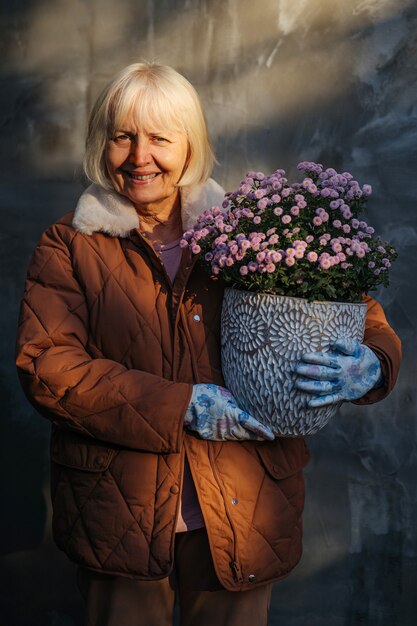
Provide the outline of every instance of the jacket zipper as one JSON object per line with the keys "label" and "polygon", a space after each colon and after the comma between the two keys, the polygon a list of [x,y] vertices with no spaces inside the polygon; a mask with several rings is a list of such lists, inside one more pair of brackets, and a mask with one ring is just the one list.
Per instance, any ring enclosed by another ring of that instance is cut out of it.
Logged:
{"label": "jacket zipper", "polygon": [[233,560],[229,562],[234,579],[239,583],[243,583],[244,581],[240,566],[238,560],[238,546],[237,535],[232,520],[222,485],[222,482],[220,478],[215,464],[213,448],[209,443],[208,447],[209,455],[209,459],[213,473],[220,490],[224,502],[225,510],[234,538],[234,543]]}
{"label": "jacket zipper", "polygon": [[[179,496],[177,500],[176,511],[175,510],[174,531],[171,543],[171,567],[168,573],[169,575],[172,571],[174,566],[175,540],[175,534],[178,521],[181,503],[183,483],[185,454],[186,454],[185,448],[183,445],[181,452],[180,460],[179,491]],[[156,253],[152,245],[142,235],[135,231],[135,235],[144,245],[150,261],[157,269],[161,271],[165,278],[167,284],[170,288],[171,294],[171,300],[173,295],[173,285],[167,273],[164,265],[160,257]],[[175,344],[175,326],[173,332],[173,347]],[[174,370],[173,369],[173,376],[175,381],[176,377]],[[184,287],[183,294],[185,289]]]}
{"label": "jacket zipper", "polygon": [[[234,538],[234,552],[233,560],[229,562],[232,572],[233,577],[237,583],[243,583],[244,579],[238,561],[238,547],[237,536],[230,514],[221,481],[214,462],[212,446],[208,442],[209,459],[212,470],[223,498],[226,513]],[[188,270],[177,306],[176,318],[174,324],[174,347],[178,314],[182,320],[189,345],[193,372],[196,383],[199,379],[198,370],[191,338],[185,316],[181,307],[185,292],[186,285],[189,277],[196,263],[198,256],[194,257]],[[162,270],[173,292],[172,285],[161,260],[152,247],[141,235],[137,234],[149,249],[152,262],[157,264],[158,268]],[[184,468],[184,457],[186,453],[186,447],[185,445],[181,458],[181,463],[182,471],[180,475],[180,493],[181,495]],[[181,496],[178,500],[175,518],[175,528],[178,520],[180,500]],[[191,474],[192,473],[191,464],[189,461]],[[192,478],[197,489],[196,481]],[[175,381],[176,377],[175,372],[173,372]]]}
{"label": "jacket zipper", "polygon": [[230,564],[230,568],[231,566],[233,576],[236,581],[237,582],[241,583],[243,582],[243,578],[240,567],[236,561],[231,561]]}

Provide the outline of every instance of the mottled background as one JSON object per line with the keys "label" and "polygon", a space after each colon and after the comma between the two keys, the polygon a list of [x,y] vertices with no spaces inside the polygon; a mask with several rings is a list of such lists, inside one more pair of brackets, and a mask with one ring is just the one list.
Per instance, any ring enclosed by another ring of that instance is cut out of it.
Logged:
{"label": "mottled background", "polygon": [[414,626],[417,610],[416,385],[417,222],[416,218],[417,166],[416,38],[417,8],[416,0],[124,0],[0,0],[1,36],[0,173],[2,289],[0,306],[2,411],[0,456],[2,489],[1,626],[79,626],[81,607],[73,577],[75,567],[51,544],[48,490],[48,423],[36,415],[21,394],[13,365],[14,339],[18,306],[29,256],[43,228],[72,208],[84,185],[80,169],[87,114],[98,92],[114,72],[130,62],[145,59],[172,64],[195,84],[204,102],[219,161],[215,178],[231,190],[247,169],[270,171],[282,166],[293,175],[298,160],[315,160],[351,171],[374,188],[369,221],[397,246],[401,255],[392,272],[392,287],[377,295],[403,342],[405,359],[397,388],[383,404],[362,408],[347,405],[322,433],[310,438],[313,459],[308,467],[304,557],[289,579],[275,586],[270,626]]}

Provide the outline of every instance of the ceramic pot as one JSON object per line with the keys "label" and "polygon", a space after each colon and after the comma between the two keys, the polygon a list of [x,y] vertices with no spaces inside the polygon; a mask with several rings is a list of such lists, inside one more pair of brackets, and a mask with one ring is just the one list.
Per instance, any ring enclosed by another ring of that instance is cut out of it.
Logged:
{"label": "ceramic pot", "polygon": [[324,426],[336,412],[341,403],[317,409],[308,409],[305,401],[312,396],[294,387],[295,377],[294,366],[303,353],[311,351],[328,351],[330,344],[338,338],[351,337],[363,341],[367,304],[308,301],[303,299],[276,295],[255,293],[233,289],[226,289],[222,307],[221,344],[222,368],[226,386],[234,395],[239,405],[272,429],[275,434],[281,436],[303,436],[315,433]]}

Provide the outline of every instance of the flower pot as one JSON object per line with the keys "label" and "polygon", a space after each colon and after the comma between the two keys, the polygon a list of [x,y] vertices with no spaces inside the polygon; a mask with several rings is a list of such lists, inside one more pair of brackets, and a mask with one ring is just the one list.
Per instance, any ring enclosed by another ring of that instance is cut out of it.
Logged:
{"label": "flower pot", "polygon": [[226,289],[222,308],[221,349],[223,374],[227,388],[233,393],[239,405],[260,421],[270,427],[276,435],[293,437],[314,434],[325,425],[336,412],[341,403],[315,409],[307,409],[306,402],[311,395],[296,389],[294,367],[302,354],[312,351],[328,351],[330,344],[338,338],[351,337],[363,341],[366,313],[366,303],[309,302],[304,299],[230,289]]}

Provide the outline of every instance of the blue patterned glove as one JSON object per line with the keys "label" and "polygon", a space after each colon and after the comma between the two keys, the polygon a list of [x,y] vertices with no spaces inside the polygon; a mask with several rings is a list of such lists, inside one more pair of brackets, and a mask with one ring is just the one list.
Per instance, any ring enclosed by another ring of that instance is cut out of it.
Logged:
{"label": "blue patterned glove", "polygon": [[295,383],[297,388],[317,396],[308,401],[307,405],[311,408],[324,406],[342,401],[359,399],[371,389],[381,386],[383,382],[383,378],[379,360],[372,350],[355,339],[341,338],[330,347],[334,350],[326,353],[318,352],[304,354],[300,359],[304,362],[298,364],[295,369],[296,373],[305,378],[298,378]]}
{"label": "blue patterned glove", "polygon": [[245,411],[238,407],[232,394],[225,388],[212,384],[196,384],[193,388],[192,396],[184,418],[184,424],[187,429],[197,432],[203,439],[220,441],[225,440],[274,440],[274,435],[268,427],[262,424]]}

